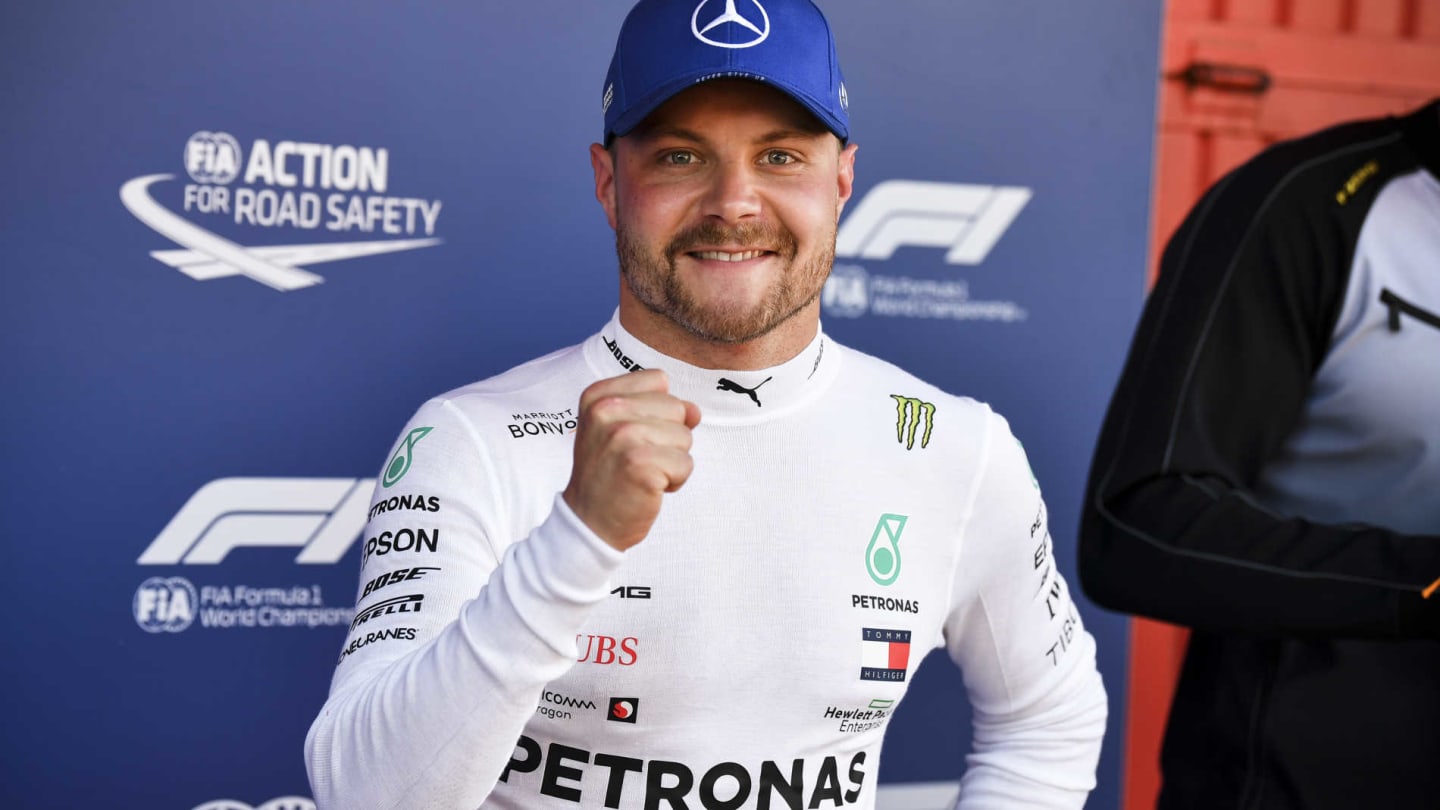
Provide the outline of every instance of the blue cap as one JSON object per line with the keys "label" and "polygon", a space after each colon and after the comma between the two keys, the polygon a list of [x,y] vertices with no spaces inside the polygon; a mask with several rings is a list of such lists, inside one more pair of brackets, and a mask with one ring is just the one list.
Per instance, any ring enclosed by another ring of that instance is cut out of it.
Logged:
{"label": "blue cap", "polygon": [[605,140],[626,134],[665,101],[694,84],[717,78],[745,78],[770,84],[790,95],[843,141],[849,137],[848,101],[829,24],[811,0],[640,0],[629,13],[622,26],[603,89]]}

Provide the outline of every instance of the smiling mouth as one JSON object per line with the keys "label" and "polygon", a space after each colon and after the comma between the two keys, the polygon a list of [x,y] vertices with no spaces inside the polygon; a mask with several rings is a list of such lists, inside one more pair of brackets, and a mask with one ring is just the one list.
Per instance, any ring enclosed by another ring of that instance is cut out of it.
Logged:
{"label": "smiling mouth", "polygon": [[727,262],[740,262],[762,257],[771,254],[771,251],[761,250],[751,250],[736,252],[707,250],[691,252],[687,255],[703,260],[709,260]]}

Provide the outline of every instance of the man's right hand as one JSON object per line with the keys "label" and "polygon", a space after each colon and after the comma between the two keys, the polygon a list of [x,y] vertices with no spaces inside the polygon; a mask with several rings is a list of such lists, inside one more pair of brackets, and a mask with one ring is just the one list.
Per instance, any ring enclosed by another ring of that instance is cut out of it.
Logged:
{"label": "man's right hand", "polygon": [[657,517],[664,494],[680,489],[693,470],[691,430],[700,422],[700,411],[695,404],[669,395],[667,377],[659,369],[648,369],[595,382],[582,393],[579,405],[572,474],[563,494],[566,503],[590,529],[616,549],[625,550],[643,540]]}

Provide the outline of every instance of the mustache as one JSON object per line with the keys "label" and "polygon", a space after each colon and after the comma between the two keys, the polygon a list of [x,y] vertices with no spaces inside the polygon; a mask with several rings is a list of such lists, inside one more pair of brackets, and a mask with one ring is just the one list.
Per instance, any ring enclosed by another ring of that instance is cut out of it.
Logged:
{"label": "mustache", "polygon": [[798,242],[792,233],[782,226],[758,223],[750,223],[731,227],[712,221],[705,221],[679,232],[666,247],[666,255],[673,260],[677,256],[700,247],[722,245],[748,249],[761,249],[772,250],[786,258],[794,258],[798,250]]}

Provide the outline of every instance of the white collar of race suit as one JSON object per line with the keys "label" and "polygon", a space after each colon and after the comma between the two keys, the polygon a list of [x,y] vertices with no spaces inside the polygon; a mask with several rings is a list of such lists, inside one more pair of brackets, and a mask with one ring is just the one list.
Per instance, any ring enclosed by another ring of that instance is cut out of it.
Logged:
{"label": "white collar of race suit", "polygon": [[584,349],[587,359],[596,371],[606,377],[641,368],[659,368],[667,373],[672,393],[697,404],[701,410],[702,424],[734,424],[764,421],[802,406],[827,389],[840,364],[840,348],[828,340],[819,327],[810,343],[790,360],[769,368],[745,371],[701,368],[668,356],[650,347],[628,332],[619,322],[618,309],[607,325],[586,343]]}

